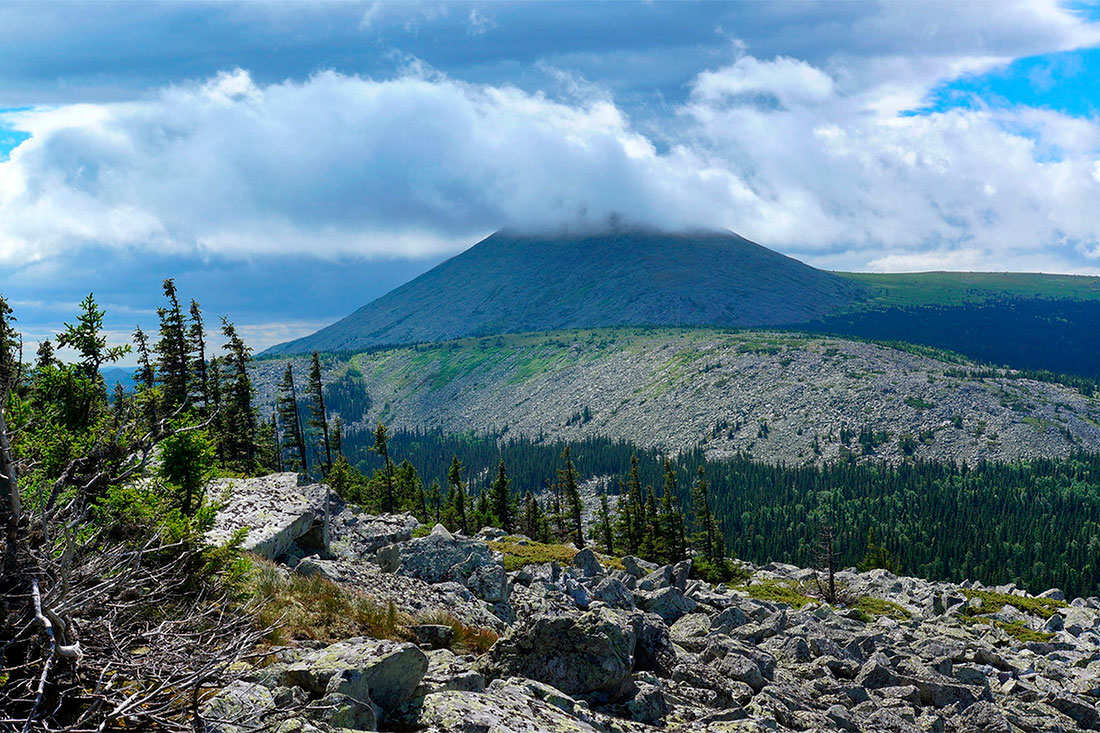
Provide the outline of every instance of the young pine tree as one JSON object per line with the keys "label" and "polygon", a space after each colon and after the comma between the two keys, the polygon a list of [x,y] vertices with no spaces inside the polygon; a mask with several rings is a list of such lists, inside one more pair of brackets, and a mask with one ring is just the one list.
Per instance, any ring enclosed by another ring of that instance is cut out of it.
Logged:
{"label": "young pine tree", "polygon": [[577,472],[571,458],[569,446],[566,446],[562,454],[562,458],[565,462],[565,467],[559,471],[559,480],[564,496],[565,504],[564,508],[568,516],[568,529],[574,544],[579,549],[583,549],[585,544],[582,521],[583,506],[579,491],[578,478]]}
{"label": "young pine tree", "polygon": [[280,425],[291,454],[291,460],[290,465],[299,472],[308,475],[308,459],[297,400],[297,396],[291,363],[288,362],[282,378],[278,386],[277,409]]}
{"label": "young pine tree", "polygon": [[227,465],[247,472],[254,469],[254,463],[257,421],[252,405],[254,390],[248,371],[248,365],[251,359],[251,351],[238,334],[233,324],[223,316],[222,320],[222,333],[227,340],[223,348],[225,373],[219,368],[213,376],[212,387],[212,396],[221,407],[224,418],[220,421],[222,449]]}
{"label": "young pine tree", "polygon": [[514,504],[510,491],[510,481],[508,477],[505,462],[501,459],[498,466],[498,473],[496,478],[490,486],[489,497],[492,512],[498,521],[501,528],[506,532],[510,533],[514,530],[515,518],[515,511]]}
{"label": "young pine tree", "polygon": [[312,354],[308,386],[310,418],[308,423],[315,433],[319,435],[320,451],[324,458],[324,473],[332,466],[332,451],[330,442],[329,427],[324,397],[324,392],[320,360],[318,352],[314,350]]}
{"label": "young pine tree", "polygon": [[169,415],[189,402],[189,352],[186,325],[173,279],[169,278],[163,282],[163,290],[169,305],[157,309],[160,325],[159,329],[160,337],[155,348],[163,391],[163,401]]}
{"label": "young pine tree", "polygon": [[190,366],[191,386],[189,391],[192,403],[201,407],[202,414],[209,414],[214,406],[211,400],[205,337],[205,327],[200,307],[196,300],[191,299],[190,304],[190,324],[188,330],[188,345],[191,356]]}
{"label": "young pine tree", "polygon": [[380,422],[377,426],[374,435],[375,440],[372,450],[378,454],[383,460],[383,466],[378,477],[378,497],[377,502],[381,512],[390,513],[396,511],[397,501],[394,476],[394,467],[389,453],[388,444],[390,436],[387,427]]}
{"label": "young pine tree", "polygon": [[448,473],[448,492],[445,510],[443,516],[443,522],[450,530],[469,535],[469,519],[466,504],[466,486],[462,479],[462,472],[463,466],[454,455]]}
{"label": "young pine tree", "polygon": [[706,479],[704,466],[699,466],[696,483],[692,491],[693,508],[698,529],[696,543],[702,557],[709,562],[715,562],[715,522],[709,506],[709,485]]}

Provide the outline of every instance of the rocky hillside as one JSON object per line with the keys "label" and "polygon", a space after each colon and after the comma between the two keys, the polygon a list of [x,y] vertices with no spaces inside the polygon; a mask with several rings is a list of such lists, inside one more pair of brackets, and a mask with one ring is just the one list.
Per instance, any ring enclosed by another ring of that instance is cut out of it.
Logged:
{"label": "rocky hillside", "polygon": [[[496,733],[547,731],[855,731],[882,732],[1067,731],[1100,729],[1100,598],[1066,600],[1056,588],[1034,598],[1010,586],[955,585],[850,569],[837,574],[838,602],[821,601],[817,573],[785,565],[745,566],[741,582],[716,586],[693,578],[690,561],[662,567],[564,546],[541,545],[491,529],[469,538],[419,526],[410,516],[362,516],[335,505],[331,552],[310,550],[321,511],[273,520],[257,498],[252,515],[265,537],[286,540],[264,544],[283,578],[312,575],[392,610],[394,639],[354,638],[289,646],[203,704],[208,732],[241,733],[263,720],[270,730],[370,730]],[[431,622],[447,613],[496,642],[479,652],[457,646],[454,627]],[[234,485],[234,496],[248,504],[252,486],[247,480]],[[223,513],[226,531],[241,524],[239,511]],[[308,531],[307,547],[298,547],[296,534]]]}
{"label": "rocky hillside", "polygon": [[627,325],[663,325],[764,326],[811,321],[851,304],[872,291],[867,285],[814,268],[727,232],[666,233],[627,228],[596,234],[531,236],[500,232],[313,335],[269,349],[270,354],[299,354],[313,351],[359,351],[376,346],[440,341],[454,338],[570,328]]}
{"label": "rocky hillside", "polygon": [[[864,460],[898,460],[907,456],[972,462],[1033,456],[1064,456],[1075,448],[1100,450],[1100,402],[1063,385],[1002,376],[980,379],[968,375],[973,366],[931,350],[903,349],[833,338],[776,333],[703,330],[606,329],[464,340],[441,344],[377,351],[328,362],[328,378],[349,392],[369,396],[368,410],[341,415],[347,423],[366,426],[380,420],[396,428],[434,428],[568,439],[599,435],[675,451],[701,443],[713,458],[744,451],[762,461],[795,463],[831,460],[849,452]],[[269,405],[282,361],[258,363],[262,403]]]}

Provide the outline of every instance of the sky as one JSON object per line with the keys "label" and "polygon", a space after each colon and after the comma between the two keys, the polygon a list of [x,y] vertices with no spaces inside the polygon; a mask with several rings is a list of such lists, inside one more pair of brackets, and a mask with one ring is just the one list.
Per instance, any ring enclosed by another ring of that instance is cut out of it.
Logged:
{"label": "sky", "polygon": [[36,2],[0,2],[0,292],[12,303],[29,346],[59,330],[89,290],[106,309],[111,338],[122,341],[136,324],[154,326],[162,279],[174,277],[183,297],[199,300],[210,320],[228,314],[257,350],[317,330],[504,226],[528,231],[597,228],[613,218],[669,229],[725,228],[819,267],[862,271],[1014,270],[1100,275],[1100,5],[1048,0],[969,2],[391,2]]}

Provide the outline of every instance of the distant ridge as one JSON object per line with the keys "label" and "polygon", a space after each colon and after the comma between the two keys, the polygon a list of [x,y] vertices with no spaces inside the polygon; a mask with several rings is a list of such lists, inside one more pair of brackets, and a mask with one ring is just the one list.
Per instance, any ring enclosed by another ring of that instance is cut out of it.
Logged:
{"label": "distant ridge", "polygon": [[814,321],[867,296],[870,289],[864,284],[816,269],[729,232],[706,231],[670,233],[642,229],[622,228],[596,234],[566,234],[548,237],[501,231],[317,333],[268,349],[269,355],[354,351],[380,346],[439,341],[463,337],[575,328],[618,326],[774,326]]}

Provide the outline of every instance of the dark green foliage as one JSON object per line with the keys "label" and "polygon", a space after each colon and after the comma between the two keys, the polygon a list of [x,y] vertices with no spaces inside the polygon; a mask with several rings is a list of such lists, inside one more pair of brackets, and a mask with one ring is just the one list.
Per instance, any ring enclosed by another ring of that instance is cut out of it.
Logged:
{"label": "dark green foliage", "polygon": [[227,341],[222,348],[226,353],[212,372],[211,394],[216,404],[220,406],[220,427],[219,452],[227,467],[238,471],[249,472],[255,469],[255,450],[257,426],[257,419],[252,403],[254,391],[248,368],[251,358],[251,350],[240,337],[232,323],[222,317],[222,332]]}
{"label": "dark green foliage", "polygon": [[190,302],[190,324],[188,328],[187,342],[191,357],[189,365],[191,380],[189,391],[191,404],[199,406],[203,415],[209,414],[212,405],[210,392],[209,375],[209,366],[206,353],[206,345],[205,326],[200,307],[193,298]]}
{"label": "dark green foliage", "polygon": [[174,282],[170,277],[163,282],[163,291],[169,305],[156,309],[160,320],[159,339],[156,345],[159,376],[163,390],[162,398],[165,408],[171,413],[189,403],[190,371],[187,329]]}
{"label": "dark green foliage", "polygon": [[561,456],[566,465],[558,472],[559,482],[564,495],[565,509],[568,516],[569,533],[574,545],[579,549],[584,548],[585,542],[582,521],[583,506],[579,491],[578,476],[575,466],[570,455],[570,447],[566,446]]}
{"label": "dark green foliage", "polygon": [[895,574],[900,572],[900,567],[896,558],[884,547],[878,543],[874,527],[868,529],[867,548],[863,558],[856,566],[861,572],[879,568],[888,570]]}
{"label": "dark green foliage", "polygon": [[374,433],[374,444],[371,449],[382,458],[383,464],[377,477],[377,506],[380,511],[388,513],[395,511],[397,503],[393,462],[390,458],[388,445],[389,437],[388,430],[384,424],[378,423]]}
{"label": "dark green foliage", "polygon": [[453,458],[447,474],[448,490],[443,511],[442,522],[448,529],[466,534],[470,533],[469,518],[466,503],[466,485],[462,478],[463,467],[456,454]]}
{"label": "dark green foliage", "polygon": [[489,496],[492,512],[495,517],[498,526],[510,534],[514,529],[518,512],[510,488],[511,481],[508,477],[505,462],[501,460],[498,467],[497,477],[489,487]]}
{"label": "dark green foliage", "polygon": [[311,357],[308,386],[308,392],[310,416],[308,424],[318,438],[320,448],[319,452],[324,459],[324,473],[332,466],[332,448],[330,443],[329,426],[325,402],[321,366],[318,352],[314,351]]}
{"label": "dark green foliage", "polygon": [[[1033,459],[1025,462],[985,463],[972,467],[916,459],[895,466],[840,463],[823,467],[766,465],[744,457],[705,462],[701,450],[686,451],[671,461],[671,469],[683,480],[705,464],[712,510],[730,554],[754,562],[783,561],[810,568],[813,564],[822,507],[834,504],[839,567],[855,566],[866,555],[868,531],[874,526],[878,543],[896,560],[902,573],[947,580],[979,579],[989,585],[1013,582],[1036,593],[1056,585],[1072,595],[1091,596],[1100,592],[1100,455],[1078,453],[1066,459]],[[441,435],[437,433],[396,432],[390,444],[429,477],[444,477],[454,454],[462,456],[472,475],[491,476],[502,457],[507,463],[513,488],[537,496],[544,477],[554,472],[565,444],[512,439],[502,443],[497,436]],[[637,454],[639,483],[659,485],[663,478],[663,458],[657,451],[641,449],[621,441],[595,439],[570,442],[571,454],[580,476],[619,475]],[[626,488],[609,497],[617,554],[638,554],[629,548],[623,522],[629,492]],[[690,507],[686,481],[678,482],[673,506]],[[350,454],[372,469],[378,459],[358,448]],[[529,534],[521,520],[520,533]]]}
{"label": "dark green foliage", "polygon": [[213,474],[214,450],[209,438],[204,431],[182,428],[161,443],[161,461],[158,468],[159,476],[176,495],[181,514],[186,517],[192,516],[204,500],[204,487]]}
{"label": "dark green foliage", "polygon": [[606,554],[613,554],[614,550],[613,530],[608,501],[605,491],[600,493],[600,502],[595,530],[595,534],[600,544],[602,551]]}
{"label": "dark green foliage", "polygon": [[279,426],[284,437],[284,448],[288,456],[287,465],[299,473],[308,474],[308,457],[295,386],[292,365],[288,362],[282,378],[278,386],[278,394],[276,404]]}

